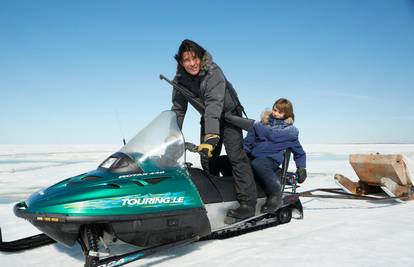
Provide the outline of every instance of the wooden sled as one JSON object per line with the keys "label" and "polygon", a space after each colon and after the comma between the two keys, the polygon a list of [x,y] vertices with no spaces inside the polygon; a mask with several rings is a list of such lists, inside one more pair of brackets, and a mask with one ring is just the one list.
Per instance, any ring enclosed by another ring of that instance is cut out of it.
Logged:
{"label": "wooden sled", "polygon": [[413,200],[414,198],[413,185],[411,177],[403,158],[401,154],[382,155],[380,154],[350,154],[349,161],[360,180],[355,182],[341,174],[335,174],[334,178],[338,185],[342,187],[346,192],[357,195],[366,195],[384,192],[391,197],[399,198],[399,200]]}

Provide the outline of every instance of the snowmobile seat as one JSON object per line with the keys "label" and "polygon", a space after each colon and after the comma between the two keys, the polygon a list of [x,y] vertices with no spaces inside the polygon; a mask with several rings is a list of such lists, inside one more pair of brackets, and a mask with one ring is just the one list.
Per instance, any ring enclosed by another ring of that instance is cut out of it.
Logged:
{"label": "snowmobile seat", "polygon": [[[276,172],[279,177],[285,177],[282,181],[282,191],[287,191],[284,189],[287,189],[293,193],[295,193],[298,186],[297,183],[297,177],[295,173],[289,172],[287,171],[288,169],[291,156],[291,150],[287,148],[284,152],[284,160],[281,167],[278,167],[278,170]],[[221,178],[233,181],[232,172],[232,167],[229,160],[227,155],[221,155],[218,162],[218,171],[222,174]],[[263,191],[259,183],[257,183],[257,187],[258,197],[264,196]],[[255,178],[256,182],[259,180]]]}
{"label": "snowmobile seat", "polygon": [[[233,176],[219,176],[209,175],[204,171],[200,169],[196,168],[188,168],[192,180],[199,192],[204,204],[216,203],[223,202],[236,201],[236,192],[234,186],[234,180]],[[258,198],[266,197],[263,190],[257,185]]]}
{"label": "snowmobile seat", "polygon": [[[219,157],[219,170],[224,176],[220,176],[210,175],[201,169],[188,167],[188,169],[192,180],[199,192],[204,204],[206,204],[233,201],[237,201],[234,185],[234,178],[232,175],[232,169],[227,156],[224,155]],[[281,174],[283,174],[283,170],[288,168],[291,153],[290,150],[285,150],[285,159],[282,165]],[[260,184],[256,182],[257,194],[257,198],[264,198],[266,195]],[[282,183],[282,191],[285,191],[287,179],[291,179],[288,172],[285,176],[287,178]],[[294,193],[296,189],[296,184],[290,184],[289,189]]]}
{"label": "snowmobile seat", "polygon": [[198,168],[194,168],[190,167],[188,169],[192,181],[195,185],[199,192],[204,204],[221,202],[224,200],[223,199],[219,191],[209,178],[206,172],[205,171]]}

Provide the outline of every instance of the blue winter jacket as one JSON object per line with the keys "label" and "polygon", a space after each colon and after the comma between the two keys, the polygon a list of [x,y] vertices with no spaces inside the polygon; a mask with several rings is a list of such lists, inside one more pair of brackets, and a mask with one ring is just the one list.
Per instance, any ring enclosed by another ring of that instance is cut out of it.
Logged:
{"label": "blue winter jacket", "polygon": [[286,123],[282,120],[278,120],[270,117],[269,121],[269,125],[265,125],[260,122],[255,122],[251,131],[249,131],[244,141],[244,149],[247,154],[255,158],[260,157],[271,157],[276,161],[279,166],[284,160],[283,151],[288,148],[292,151],[297,168],[306,168],[306,154],[301,145],[298,139],[299,133],[298,129],[294,126]]}

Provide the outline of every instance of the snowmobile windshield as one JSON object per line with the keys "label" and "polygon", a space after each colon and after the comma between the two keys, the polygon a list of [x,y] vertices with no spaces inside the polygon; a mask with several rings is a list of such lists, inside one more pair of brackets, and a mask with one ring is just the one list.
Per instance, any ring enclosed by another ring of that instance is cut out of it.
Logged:
{"label": "snowmobile windshield", "polygon": [[149,172],[161,170],[167,168],[183,167],[185,160],[185,149],[184,138],[177,124],[177,120],[175,112],[171,111],[164,111],[144,128],[123,147],[119,152],[126,154],[145,172]]}

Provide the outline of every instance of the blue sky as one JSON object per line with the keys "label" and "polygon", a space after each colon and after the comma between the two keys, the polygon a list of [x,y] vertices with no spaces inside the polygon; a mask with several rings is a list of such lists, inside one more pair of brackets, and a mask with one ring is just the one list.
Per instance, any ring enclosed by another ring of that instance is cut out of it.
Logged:
{"label": "blue sky", "polygon": [[[284,97],[292,99],[302,143],[354,143],[399,142],[414,143],[414,1],[402,0],[290,1],[7,1],[0,0],[0,143],[10,144],[41,143],[119,143],[124,135],[128,140],[150,120],[171,106],[171,88],[157,78],[160,73],[172,78],[177,64],[173,58],[181,41],[186,38],[196,40],[209,51],[236,89],[248,115],[256,119],[265,107],[270,107],[277,98]],[[188,140],[197,142],[200,116],[193,109],[189,109],[183,130]]]}

